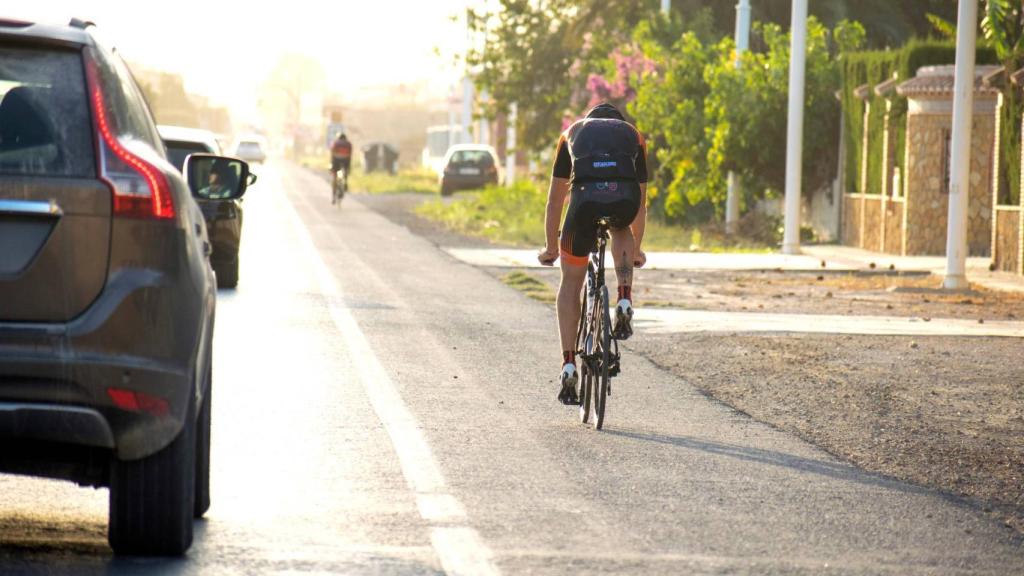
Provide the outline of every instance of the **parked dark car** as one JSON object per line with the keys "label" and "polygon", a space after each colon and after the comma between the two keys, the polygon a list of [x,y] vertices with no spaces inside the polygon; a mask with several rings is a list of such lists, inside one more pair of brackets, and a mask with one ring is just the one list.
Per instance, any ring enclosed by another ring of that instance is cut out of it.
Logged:
{"label": "parked dark car", "polygon": [[[169,162],[147,104],[123,60],[92,24],[74,20],[64,27],[0,20],[0,455],[0,471],[69,480],[84,485],[109,488],[109,541],[116,554],[181,554],[191,545],[193,521],[209,508],[211,372],[216,283],[208,258],[210,247],[203,216],[179,170]],[[241,196],[247,181],[243,178],[230,196]]]}
{"label": "parked dark car", "polygon": [[[195,198],[203,212],[213,250],[209,257],[217,277],[218,288],[233,288],[237,286],[239,278],[239,252],[243,219],[242,199],[229,200],[205,198],[196,194]],[[169,126],[158,126],[159,131],[167,150],[168,159],[183,172],[186,158],[193,153],[220,154],[221,149],[214,135],[206,130]],[[250,186],[255,181],[253,176]]]}
{"label": "parked dark car", "polygon": [[458,190],[482,188],[488,185],[496,185],[499,180],[497,157],[495,150],[491,146],[472,144],[453,145],[446,155],[440,180],[440,193],[444,196],[449,195]]}

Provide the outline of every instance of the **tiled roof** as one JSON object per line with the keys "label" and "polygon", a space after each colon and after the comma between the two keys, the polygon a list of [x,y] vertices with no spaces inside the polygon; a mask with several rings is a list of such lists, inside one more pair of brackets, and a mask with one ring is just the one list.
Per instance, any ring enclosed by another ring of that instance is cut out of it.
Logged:
{"label": "tiled roof", "polygon": [[896,87],[899,83],[898,79],[893,78],[879,84],[874,87],[874,91],[875,95],[881,97],[885,97],[889,95]]}
{"label": "tiled roof", "polygon": [[[932,96],[951,95],[954,88],[954,65],[943,65],[941,66],[930,66],[919,69],[915,77],[902,83],[897,86],[897,93],[901,96]],[[992,95],[999,93],[997,89],[985,86],[982,80],[988,74],[998,71],[999,66],[975,66],[975,93]]]}

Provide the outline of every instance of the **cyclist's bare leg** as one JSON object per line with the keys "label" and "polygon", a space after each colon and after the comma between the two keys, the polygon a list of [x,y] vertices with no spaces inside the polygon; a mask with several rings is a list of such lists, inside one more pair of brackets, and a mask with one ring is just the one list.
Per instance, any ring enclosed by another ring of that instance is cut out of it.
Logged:
{"label": "cyclist's bare leg", "polygon": [[618,285],[617,304],[613,314],[614,320],[613,337],[622,340],[628,339],[632,334],[632,293],[635,241],[632,231],[629,227],[611,231],[611,246]]}
{"label": "cyclist's bare leg", "polygon": [[618,286],[622,287],[627,286],[631,287],[633,283],[633,267],[634,269],[633,257],[635,249],[635,243],[633,234],[631,229],[627,227],[625,228],[610,230],[611,242],[611,247]]}
{"label": "cyclist's bare leg", "polygon": [[586,278],[587,267],[570,264],[561,259],[561,280],[557,297],[557,317],[559,328],[561,352],[568,351],[576,352],[576,336],[580,320],[581,304],[581,294]]}

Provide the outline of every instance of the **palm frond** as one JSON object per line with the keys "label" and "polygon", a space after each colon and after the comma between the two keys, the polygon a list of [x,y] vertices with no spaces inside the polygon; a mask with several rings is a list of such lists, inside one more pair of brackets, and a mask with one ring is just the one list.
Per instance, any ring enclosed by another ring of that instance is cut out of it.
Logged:
{"label": "palm frond", "polygon": [[956,38],[956,25],[944,19],[937,15],[928,12],[925,16],[927,20],[936,32],[943,38],[953,40]]}
{"label": "palm frond", "polygon": [[984,37],[996,52],[997,57],[1001,60],[1007,59],[1013,53],[1013,48],[1008,29],[1016,24],[1016,19],[1012,18],[1013,8],[1010,0],[985,0],[984,17],[981,24]]}

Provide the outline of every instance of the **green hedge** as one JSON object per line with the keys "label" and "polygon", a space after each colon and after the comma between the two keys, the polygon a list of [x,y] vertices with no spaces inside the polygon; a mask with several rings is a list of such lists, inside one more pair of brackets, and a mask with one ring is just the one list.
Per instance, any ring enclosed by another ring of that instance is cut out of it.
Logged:
{"label": "green hedge", "polygon": [[1021,136],[1022,102],[1015,88],[1004,89],[1000,131],[1000,183],[999,204],[1020,205],[1021,179]]}
{"label": "green hedge", "polygon": [[[853,92],[859,85],[868,84],[873,87],[895,76],[900,82],[912,78],[921,66],[951,64],[955,61],[955,44],[944,41],[914,39],[898,50],[856,52],[846,55],[841,68],[842,91],[841,96],[844,113],[846,148],[844,184],[847,192],[861,191],[861,168],[864,102],[854,96]],[[871,93],[870,98],[872,103],[869,124],[867,193],[877,194],[881,192],[881,180],[885,101]],[[894,130],[895,164],[902,168],[904,161],[907,99],[894,95],[889,129]],[[976,54],[978,64],[996,63],[994,51],[981,47]]]}

